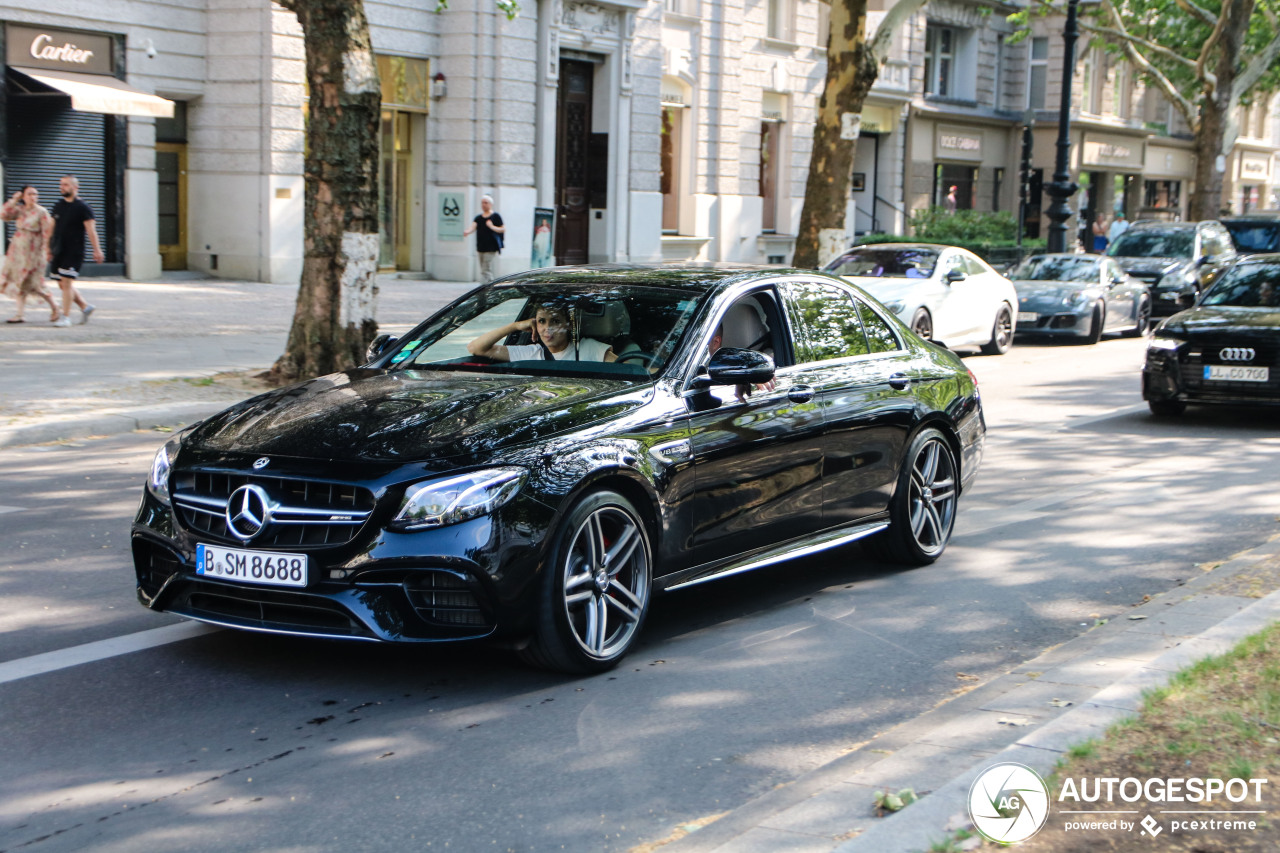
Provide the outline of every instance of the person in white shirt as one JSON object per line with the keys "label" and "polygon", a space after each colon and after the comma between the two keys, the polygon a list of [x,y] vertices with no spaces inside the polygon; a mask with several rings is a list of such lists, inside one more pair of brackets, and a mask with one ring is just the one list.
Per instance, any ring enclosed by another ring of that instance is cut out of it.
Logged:
{"label": "person in white shirt", "polygon": [[[617,358],[610,345],[592,338],[583,338],[574,343],[571,336],[572,320],[570,310],[560,305],[542,305],[537,308],[534,317],[514,322],[482,334],[468,344],[468,350],[472,355],[486,357],[498,361],[547,360],[545,359],[613,362]],[[497,342],[518,331],[531,331],[532,343],[525,345],[504,345]]]}
{"label": "person in white shirt", "polygon": [[1117,238],[1127,231],[1130,225],[1126,219],[1124,212],[1120,211],[1116,215],[1114,220],[1110,226],[1108,233],[1109,242],[1114,243]]}

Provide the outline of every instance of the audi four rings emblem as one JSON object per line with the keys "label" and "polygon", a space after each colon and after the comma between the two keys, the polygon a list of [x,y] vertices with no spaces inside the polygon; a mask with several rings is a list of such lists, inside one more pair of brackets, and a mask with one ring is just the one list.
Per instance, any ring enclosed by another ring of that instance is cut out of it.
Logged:
{"label": "audi four rings emblem", "polygon": [[1251,348],[1233,347],[1227,347],[1220,350],[1220,358],[1224,361],[1234,361],[1239,362],[1252,361],[1256,354],[1255,349]]}
{"label": "audi four rings emblem", "polygon": [[271,508],[268,496],[262,488],[256,485],[244,485],[235,490],[230,497],[226,506],[225,515],[229,530],[238,538],[247,542],[259,534],[271,522]]}
{"label": "audi four rings emblem", "polygon": [[252,467],[256,470],[261,469],[267,466],[270,462],[269,458],[263,457],[258,459],[254,462]]}

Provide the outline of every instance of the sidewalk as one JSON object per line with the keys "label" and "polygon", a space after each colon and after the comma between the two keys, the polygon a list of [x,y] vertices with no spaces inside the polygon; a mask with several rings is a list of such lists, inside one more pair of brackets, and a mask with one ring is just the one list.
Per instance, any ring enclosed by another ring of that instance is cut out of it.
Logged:
{"label": "sidewalk", "polygon": [[[1133,609],[1126,617],[1110,621],[925,714],[880,735],[853,752],[702,827],[656,850],[670,853],[922,853],[970,825],[967,810],[968,789],[981,771],[1000,762],[1018,762],[1046,777],[1070,746],[1101,735],[1107,727],[1139,710],[1143,692],[1165,684],[1173,674],[1203,657],[1227,651],[1242,639],[1280,618],[1280,541],[1279,537]],[[922,798],[896,813],[876,818],[872,798],[878,790],[896,791],[911,786]]]}
{"label": "sidewalk", "polygon": [[[294,286],[222,280],[193,273],[171,273],[158,282],[136,283],[121,279],[87,279],[80,284],[86,299],[97,308],[89,325],[56,328],[49,324],[43,305],[28,305],[26,324],[0,326],[0,447],[118,433],[157,425],[174,426],[200,419],[262,389],[248,378],[269,368],[284,350],[298,292]],[[378,321],[383,332],[402,333],[435,310],[474,287],[473,283],[426,281],[379,276]]]}

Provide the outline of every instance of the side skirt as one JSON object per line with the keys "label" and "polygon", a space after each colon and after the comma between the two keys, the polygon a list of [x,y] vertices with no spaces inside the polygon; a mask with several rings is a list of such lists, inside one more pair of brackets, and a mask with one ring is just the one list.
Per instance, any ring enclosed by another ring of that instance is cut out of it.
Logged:
{"label": "side skirt", "polygon": [[833,529],[744,556],[733,558],[729,561],[697,566],[654,580],[655,588],[662,591],[671,591],[746,572],[838,547],[882,531],[889,526],[887,514],[855,525]]}

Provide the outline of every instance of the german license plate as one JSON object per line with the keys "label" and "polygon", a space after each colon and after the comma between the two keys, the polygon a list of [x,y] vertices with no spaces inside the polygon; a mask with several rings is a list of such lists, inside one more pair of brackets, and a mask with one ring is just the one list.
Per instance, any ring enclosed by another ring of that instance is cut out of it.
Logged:
{"label": "german license plate", "polygon": [[1204,370],[1204,380],[1211,381],[1259,382],[1264,383],[1269,381],[1269,367],[1226,365],[1205,365]]}
{"label": "german license plate", "polygon": [[305,587],[307,582],[307,555],[237,549],[201,543],[197,545],[196,558],[196,572],[200,575],[247,583],[299,587]]}
{"label": "german license plate", "polygon": [[1038,321],[1039,315],[1035,312],[1018,312],[1017,317],[1017,323],[1034,323]]}

